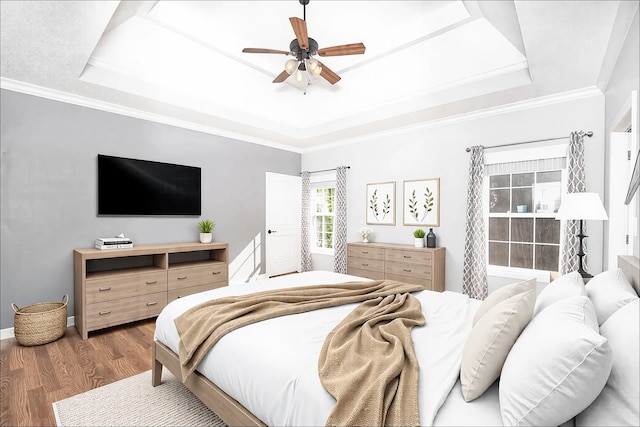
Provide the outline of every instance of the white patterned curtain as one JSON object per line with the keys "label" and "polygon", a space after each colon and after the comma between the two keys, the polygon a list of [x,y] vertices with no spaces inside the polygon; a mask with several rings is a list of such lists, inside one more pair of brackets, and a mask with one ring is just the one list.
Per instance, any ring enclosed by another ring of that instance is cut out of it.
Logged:
{"label": "white patterned curtain", "polygon": [[348,166],[341,166],[336,169],[336,188],[334,204],[334,227],[333,231],[334,235],[334,271],[340,273],[346,274],[347,270],[347,201],[346,196],[347,190],[346,173]]}
{"label": "white patterned curtain", "polygon": [[473,298],[484,300],[488,294],[488,288],[486,264],[486,248],[483,213],[483,188],[484,166],[484,147],[475,145],[471,150],[467,199],[467,209],[463,272],[463,292]]}
{"label": "white patterned curtain", "polygon": [[[566,193],[586,192],[585,175],[584,152],[584,132],[572,132],[567,150],[567,184]],[[577,236],[579,232],[579,220],[567,220],[565,223],[563,239],[561,247],[562,254],[560,265],[560,272],[563,274],[578,270],[579,262],[577,255],[580,249],[580,242]],[[586,263],[583,259],[583,267],[586,271]],[[586,235],[586,228],[583,227],[583,231]]]}
{"label": "white patterned curtain", "polygon": [[310,217],[309,213],[310,205],[310,172],[304,171],[302,174],[302,191],[301,228],[301,272],[312,271],[310,245]]}

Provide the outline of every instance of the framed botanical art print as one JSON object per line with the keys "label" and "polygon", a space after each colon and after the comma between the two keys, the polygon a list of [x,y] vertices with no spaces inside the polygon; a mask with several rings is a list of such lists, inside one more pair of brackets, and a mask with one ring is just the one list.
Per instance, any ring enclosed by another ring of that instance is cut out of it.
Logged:
{"label": "framed botanical art print", "polygon": [[395,225],[395,182],[377,183],[367,184],[366,199],[366,223],[377,225]]}
{"label": "framed botanical art print", "polygon": [[430,178],[432,179],[412,180],[404,181],[403,202],[403,225],[431,226],[438,227],[440,218],[439,213],[440,208],[439,199],[439,178]]}

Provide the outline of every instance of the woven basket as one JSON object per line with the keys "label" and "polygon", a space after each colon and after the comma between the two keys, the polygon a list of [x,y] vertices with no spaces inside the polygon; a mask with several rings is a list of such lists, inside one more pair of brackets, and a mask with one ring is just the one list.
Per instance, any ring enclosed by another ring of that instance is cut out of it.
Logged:
{"label": "woven basket", "polygon": [[61,302],[48,302],[32,304],[21,308],[12,303],[11,305],[14,311],[14,335],[19,344],[26,346],[31,346],[45,344],[56,340],[63,336],[66,330],[67,322],[67,311],[68,295],[64,294]]}

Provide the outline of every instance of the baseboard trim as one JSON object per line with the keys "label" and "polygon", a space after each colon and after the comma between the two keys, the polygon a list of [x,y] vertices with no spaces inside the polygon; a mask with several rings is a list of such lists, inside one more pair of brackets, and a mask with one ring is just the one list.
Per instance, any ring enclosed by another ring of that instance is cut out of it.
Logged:
{"label": "baseboard trim", "polygon": [[[10,338],[14,338],[15,336],[13,327],[9,328],[8,328],[0,330],[0,340],[8,339]],[[71,316],[67,318],[67,327],[76,325],[75,324],[75,320],[74,316]]]}

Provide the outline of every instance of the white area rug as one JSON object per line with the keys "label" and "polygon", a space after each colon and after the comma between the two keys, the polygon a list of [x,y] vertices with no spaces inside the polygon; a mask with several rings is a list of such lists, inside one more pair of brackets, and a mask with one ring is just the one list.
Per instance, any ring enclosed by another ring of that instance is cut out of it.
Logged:
{"label": "white area rug", "polygon": [[58,426],[66,427],[77,426],[205,426],[226,427],[223,421],[190,392],[185,386],[164,368],[162,385],[155,387],[151,386],[151,370],[132,377],[53,403],[53,408]]}

